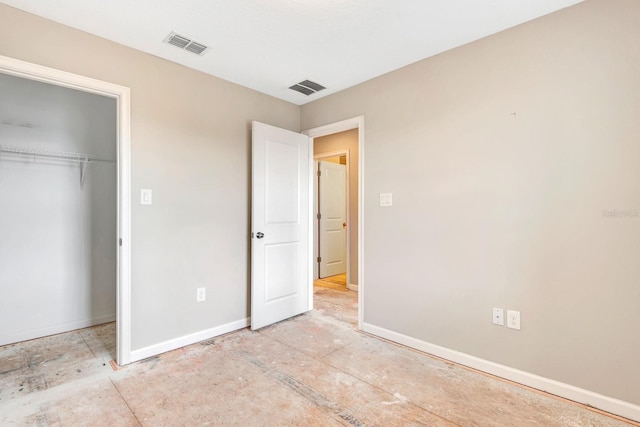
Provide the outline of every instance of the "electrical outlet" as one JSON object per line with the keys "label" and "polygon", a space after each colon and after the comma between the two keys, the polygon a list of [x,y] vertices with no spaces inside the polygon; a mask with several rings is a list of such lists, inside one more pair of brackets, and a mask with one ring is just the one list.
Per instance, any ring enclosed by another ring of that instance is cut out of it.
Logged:
{"label": "electrical outlet", "polygon": [[520,313],[519,311],[511,310],[507,310],[507,327],[513,329],[520,330],[521,328],[521,320]]}
{"label": "electrical outlet", "polygon": [[204,287],[200,287],[202,288],[197,288],[197,302],[201,302],[206,300],[206,292]]}
{"label": "electrical outlet", "polygon": [[504,326],[504,309],[500,308],[493,308],[493,324],[495,325]]}

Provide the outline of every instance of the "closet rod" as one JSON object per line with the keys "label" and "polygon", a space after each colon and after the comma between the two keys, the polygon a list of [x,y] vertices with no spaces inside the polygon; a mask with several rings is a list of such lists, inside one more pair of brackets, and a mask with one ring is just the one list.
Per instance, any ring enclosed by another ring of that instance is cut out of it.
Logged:
{"label": "closet rod", "polygon": [[80,169],[80,185],[83,189],[86,173],[86,168],[89,163],[94,162],[99,162],[114,163],[114,160],[92,155],[70,152],[59,152],[47,150],[22,148],[5,146],[0,145],[0,152],[1,152],[32,157],[38,157],[75,162],[79,163]]}
{"label": "closet rod", "polygon": [[69,152],[58,152],[49,150],[24,148],[5,146],[0,145],[0,152],[4,152],[13,154],[31,156],[65,160],[83,163],[87,163],[95,161],[113,163],[114,160],[97,156],[79,153]]}

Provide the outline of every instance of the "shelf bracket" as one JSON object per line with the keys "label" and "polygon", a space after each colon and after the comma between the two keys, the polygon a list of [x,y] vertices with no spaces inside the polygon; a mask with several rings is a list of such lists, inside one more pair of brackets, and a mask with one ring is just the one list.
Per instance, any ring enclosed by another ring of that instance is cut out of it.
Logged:
{"label": "shelf bracket", "polygon": [[87,158],[80,162],[80,185],[81,189],[82,189],[84,185],[86,169],[89,161],[89,159]]}

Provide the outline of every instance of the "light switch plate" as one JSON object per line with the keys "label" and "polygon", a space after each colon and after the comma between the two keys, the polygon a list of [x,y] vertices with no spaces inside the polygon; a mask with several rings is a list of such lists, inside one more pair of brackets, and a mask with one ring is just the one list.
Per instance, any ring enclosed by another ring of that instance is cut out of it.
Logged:
{"label": "light switch plate", "polygon": [[380,193],[380,206],[387,207],[392,206],[392,193]]}
{"label": "light switch plate", "polygon": [[141,189],[141,204],[144,205],[151,205],[152,203],[152,190],[150,189]]}

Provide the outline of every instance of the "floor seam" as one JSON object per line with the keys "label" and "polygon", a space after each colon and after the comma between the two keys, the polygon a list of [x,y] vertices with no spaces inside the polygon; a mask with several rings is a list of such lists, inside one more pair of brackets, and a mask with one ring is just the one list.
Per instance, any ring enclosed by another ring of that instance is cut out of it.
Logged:
{"label": "floor seam", "polygon": [[[83,334],[79,331],[78,332],[79,334],[85,344],[93,356],[94,358],[98,359],[98,357],[93,350],[85,338]],[[101,357],[100,359],[102,359]]]}
{"label": "floor seam", "polygon": [[[315,360],[320,363],[333,368],[342,373],[352,377],[372,387],[377,390],[390,395],[393,397],[393,394],[386,390],[369,382],[364,379],[347,372],[340,368],[322,359],[340,350],[343,350],[354,344],[352,342],[325,354],[316,356],[304,352],[299,349],[279,340],[275,337],[264,334],[262,335],[277,342],[293,350],[301,353]],[[409,401],[407,403],[422,410],[455,426],[462,427],[461,425],[448,419],[441,415],[424,408],[419,405]]]}
{"label": "floor seam", "polygon": [[111,377],[109,380],[115,389],[122,400],[138,423],[138,425],[142,426],[143,425],[133,409],[131,407],[126,399],[122,394],[120,390]]}
{"label": "floor seam", "polygon": [[363,422],[351,413],[350,409],[341,407],[338,403],[327,397],[321,392],[302,381],[295,378],[288,374],[283,372],[275,367],[271,367],[267,366],[257,358],[253,357],[245,351],[238,352],[251,364],[255,366],[271,378],[277,381],[288,389],[297,394],[313,405],[338,418],[336,421],[342,423],[343,421],[350,425],[357,427],[366,427],[367,424]]}
{"label": "floor seam", "polygon": [[[366,379],[355,375],[349,372],[345,371],[341,368],[329,362],[320,361],[344,374],[348,375],[359,380],[377,390],[390,395],[395,396],[391,392],[366,380]],[[461,425],[449,419],[444,416],[427,409],[416,403],[412,401],[407,400],[407,403],[420,409],[434,416],[452,424],[459,427],[463,427]],[[342,350],[349,346],[345,346],[344,348],[338,349],[329,354],[332,354],[339,350]]]}

